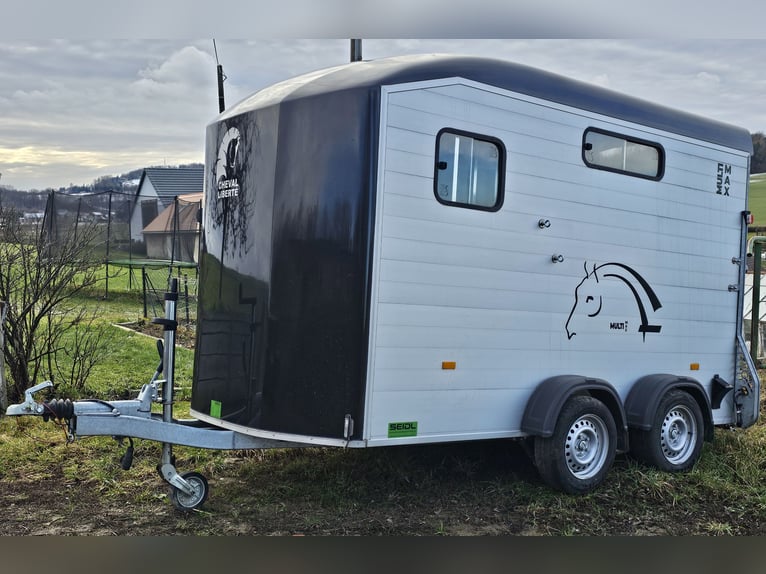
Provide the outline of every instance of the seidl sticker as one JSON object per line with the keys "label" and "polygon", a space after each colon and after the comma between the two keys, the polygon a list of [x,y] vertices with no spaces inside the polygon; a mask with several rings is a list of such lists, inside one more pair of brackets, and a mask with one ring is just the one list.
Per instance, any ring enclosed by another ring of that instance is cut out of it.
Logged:
{"label": "seidl sticker", "polygon": [[418,424],[415,420],[410,422],[391,422],[388,426],[388,438],[395,438],[412,437],[417,436],[417,428]]}

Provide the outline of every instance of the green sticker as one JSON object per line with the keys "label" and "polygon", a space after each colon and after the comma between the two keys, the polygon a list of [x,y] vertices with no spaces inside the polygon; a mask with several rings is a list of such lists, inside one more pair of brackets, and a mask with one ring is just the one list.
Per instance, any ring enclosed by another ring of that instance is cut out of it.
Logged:
{"label": "green sticker", "polygon": [[221,410],[222,406],[221,401],[211,400],[210,405],[210,416],[217,418],[221,418]]}
{"label": "green sticker", "polygon": [[388,438],[393,438],[412,437],[417,436],[417,426],[418,424],[415,420],[410,422],[393,422],[388,424]]}

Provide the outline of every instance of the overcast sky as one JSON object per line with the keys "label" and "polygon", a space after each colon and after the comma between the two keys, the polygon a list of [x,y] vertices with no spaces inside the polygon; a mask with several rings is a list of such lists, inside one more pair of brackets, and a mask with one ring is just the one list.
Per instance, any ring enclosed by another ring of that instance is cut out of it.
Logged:
{"label": "overcast sky", "polygon": [[[140,167],[204,161],[204,127],[218,115],[213,39],[121,40],[84,40],[0,40],[0,184],[26,189],[86,184],[103,175],[117,175]],[[743,40],[646,38],[630,40],[610,39],[395,40],[363,39],[363,59],[420,53],[456,53],[497,57],[526,64],[743,127],[751,132],[766,131],[766,39]],[[266,85],[307,72],[349,61],[349,39],[305,39],[268,38],[248,41],[223,38],[216,41],[219,59],[226,74],[225,91],[227,107]]]}

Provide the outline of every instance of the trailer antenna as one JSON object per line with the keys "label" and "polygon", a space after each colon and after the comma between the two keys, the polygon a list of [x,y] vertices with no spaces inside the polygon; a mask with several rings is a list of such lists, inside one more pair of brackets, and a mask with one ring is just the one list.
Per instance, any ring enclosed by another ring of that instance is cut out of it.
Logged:
{"label": "trailer antenna", "polygon": [[350,39],[350,61],[355,62],[362,61],[362,39]]}
{"label": "trailer antenna", "polygon": [[216,44],[215,39],[213,39],[214,52],[215,54],[217,69],[217,83],[218,91],[219,113],[222,113],[225,109],[224,92],[223,83],[225,79],[227,79],[223,71],[223,67],[219,62]]}

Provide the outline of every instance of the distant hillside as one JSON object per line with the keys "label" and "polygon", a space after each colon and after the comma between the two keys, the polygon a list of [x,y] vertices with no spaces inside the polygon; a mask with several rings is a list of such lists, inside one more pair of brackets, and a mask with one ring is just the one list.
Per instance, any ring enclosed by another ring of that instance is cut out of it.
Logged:
{"label": "distant hillside", "polygon": [[[143,171],[146,168],[139,168],[120,175],[106,175],[98,178],[88,185],[73,185],[55,190],[66,193],[96,193],[110,191],[135,191]],[[192,163],[190,164],[182,164],[178,166],[167,166],[170,167],[203,167],[202,163]],[[146,166],[149,167],[165,167],[163,166]]]}
{"label": "distant hillside", "polygon": [[[52,191],[65,194],[97,194],[111,191],[116,192],[131,193],[136,191],[141,176],[145,168],[140,168],[118,175],[105,175],[95,179],[91,184],[77,185],[70,185],[66,187],[50,188],[43,190],[19,190],[0,185],[0,203],[4,205],[11,205],[24,212],[35,212],[44,210],[48,193]],[[203,167],[203,163],[191,163],[168,167]],[[146,166],[150,167],[166,167],[164,166]]]}

